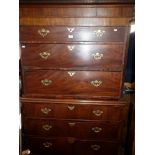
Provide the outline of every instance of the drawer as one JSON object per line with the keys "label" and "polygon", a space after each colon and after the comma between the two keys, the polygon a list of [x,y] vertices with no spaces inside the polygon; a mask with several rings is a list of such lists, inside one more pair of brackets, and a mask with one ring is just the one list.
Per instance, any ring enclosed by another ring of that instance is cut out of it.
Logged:
{"label": "drawer", "polygon": [[57,139],[53,138],[53,139],[50,138],[38,137],[24,136],[23,139],[23,148],[28,148],[30,149],[32,154],[34,153],[38,154],[42,153],[40,154],[57,155],[63,154],[65,155],[69,154],[71,155],[71,154],[73,151],[72,144],[69,142],[73,140],[71,139],[72,140],[68,139],[62,139],[64,138]]}
{"label": "drawer", "polygon": [[113,72],[91,71],[65,71],[43,70],[37,70],[39,71],[32,70],[28,70],[24,72],[24,95],[29,96],[33,95],[35,96],[58,97],[64,95],[62,96],[69,97],[77,96],[86,97],[99,97],[117,98],[119,97],[121,92],[122,78],[122,72]]}
{"label": "drawer", "polygon": [[119,71],[123,69],[124,47],[123,45],[115,44],[104,44],[106,45],[100,44],[49,44],[22,44],[21,47],[21,61],[23,66],[42,68],[70,68],[91,69],[101,69]]}
{"label": "drawer", "polygon": [[42,103],[36,102],[38,103],[29,103],[23,102],[22,105],[22,114],[25,118],[25,116],[28,117],[38,117],[49,118],[53,118],[54,116],[54,105],[52,104],[42,102],[44,103]]}
{"label": "drawer", "polygon": [[38,153],[42,152],[42,154],[47,154],[60,155],[60,154],[67,155],[67,154],[74,155],[72,154],[79,155],[87,154],[92,155],[100,155],[104,154],[109,155],[118,155],[118,152],[119,144],[114,142],[110,142],[91,140],[83,140],[71,138],[45,138],[41,137],[25,136],[24,139],[24,147],[30,149],[32,153]]}
{"label": "drawer", "polygon": [[81,154],[85,155],[83,154],[90,155],[118,155],[119,145],[116,143],[110,142],[94,141],[78,141],[75,147],[76,152],[75,150],[75,155],[83,155]]}
{"label": "drawer", "polygon": [[[122,126],[122,123],[115,122],[101,121],[87,121],[67,120],[60,120],[42,119],[23,119],[23,131],[25,134],[34,135],[40,135],[46,137],[72,137],[86,139],[92,139],[105,140],[118,141],[121,139],[120,134]],[[63,132],[62,130],[63,128]]]}
{"label": "drawer", "polygon": [[100,102],[98,103],[97,101],[91,102],[79,100],[80,101],[73,101],[75,100],[63,102],[65,101],[56,101],[58,102],[50,101],[38,101],[31,102],[23,100],[22,101],[22,111],[23,117],[28,118],[45,118],[70,119],[78,119],[93,120],[118,121],[124,120],[126,118],[127,110],[128,108],[127,103],[122,103],[115,101],[106,101]]}
{"label": "drawer", "polygon": [[69,118],[76,119],[82,119],[91,120],[95,120],[120,121],[124,120],[126,118],[127,108],[126,104],[117,104],[117,102],[111,105],[111,102],[106,102],[107,105],[102,105],[105,103],[101,103],[100,105],[94,102],[93,104],[85,103],[82,101],[81,100],[81,104],[73,104],[74,102],[71,104],[72,103],[64,104],[55,104],[55,114],[56,118],[63,119],[71,119]]}
{"label": "drawer", "polygon": [[128,30],[128,28],[126,27],[76,27],[52,26],[20,26],[20,41],[23,43],[56,43],[75,42],[86,42],[84,41],[91,42],[93,41],[98,42],[124,42],[126,39],[126,33]]}

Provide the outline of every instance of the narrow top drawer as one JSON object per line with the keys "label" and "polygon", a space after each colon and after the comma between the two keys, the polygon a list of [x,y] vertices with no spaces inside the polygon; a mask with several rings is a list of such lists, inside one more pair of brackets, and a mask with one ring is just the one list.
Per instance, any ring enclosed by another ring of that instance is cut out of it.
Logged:
{"label": "narrow top drawer", "polygon": [[21,26],[20,29],[20,41],[24,43],[24,42],[31,43],[54,43],[75,42],[124,42],[126,39],[126,31],[129,29],[126,27],[75,27],[53,26]]}

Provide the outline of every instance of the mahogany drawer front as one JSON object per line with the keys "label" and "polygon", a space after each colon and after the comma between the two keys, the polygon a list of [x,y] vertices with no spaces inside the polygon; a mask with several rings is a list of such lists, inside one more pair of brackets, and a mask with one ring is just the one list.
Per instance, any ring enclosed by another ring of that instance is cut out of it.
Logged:
{"label": "mahogany drawer front", "polygon": [[119,71],[123,69],[124,47],[123,45],[115,44],[104,44],[106,45],[100,44],[22,44],[21,47],[21,61],[23,66],[47,68],[47,69],[52,68],[78,68],[83,69],[83,68],[87,69],[91,68],[104,69],[110,70]]}
{"label": "mahogany drawer front", "polygon": [[22,122],[22,131],[24,134],[35,135],[42,135],[47,137],[48,136],[54,136],[56,131],[58,130],[54,121],[47,119],[42,120],[41,118],[41,120],[33,119],[24,119],[23,117]]}
{"label": "mahogany drawer front", "polygon": [[76,149],[75,154],[76,155],[80,155],[84,154],[91,155],[118,155],[119,145],[116,143],[109,142],[108,144],[108,142],[96,141],[80,141],[76,146],[75,151]]}
{"label": "mahogany drawer front", "polygon": [[[76,119],[94,120],[106,120],[117,121],[121,121],[125,119],[126,113],[126,107],[124,104],[120,105],[100,105],[95,104],[93,105],[87,104],[81,103],[83,104],[55,104],[55,114],[56,118],[63,119],[71,119],[69,118]],[[108,102],[106,103],[108,104]]]}
{"label": "mahogany drawer front", "polygon": [[23,101],[22,106],[22,115],[25,117],[38,117],[49,118],[53,118],[54,116],[54,104],[42,103],[24,103]]}
{"label": "mahogany drawer front", "polygon": [[128,30],[128,27],[117,27],[119,26],[113,27],[75,27],[67,26],[69,27],[59,26],[20,26],[20,41],[24,43],[24,42],[31,43],[56,43],[75,42],[86,42],[84,41],[90,42],[94,42],[92,41],[99,42],[124,42],[126,39],[126,34]]}
{"label": "mahogany drawer front", "polygon": [[84,104],[86,103],[78,104],[74,104],[74,102],[72,103],[69,102],[65,104],[61,103],[57,103],[53,104],[54,103],[38,102],[24,102],[26,101],[22,102],[22,111],[23,117],[28,118],[49,118],[68,119],[76,119],[95,120],[103,120],[120,121],[124,120],[126,117],[127,106],[124,104],[119,104],[118,106],[117,102],[112,105],[111,106],[111,102],[106,101],[108,102],[106,103],[110,105],[106,105],[100,104],[102,105],[92,104]]}
{"label": "mahogany drawer front", "polygon": [[37,153],[47,154],[51,154],[52,152],[52,155],[54,154],[59,155],[59,153],[66,154],[71,154],[73,149],[71,144],[68,139],[61,138],[59,139],[55,139],[40,137],[42,138],[28,136],[24,136],[23,139],[23,148],[28,148],[30,149],[32,154],[34,153],[39,154]]}
{"label": "mahogany drawer front", "polygon": [[44,70],[37,70],[39,71],[31,70],[27,70],[24,74],[24,95],[31,95],[42,96],[40,95],[47,96],[57,96],[61,95],[68,96],[79,96],[77,95],[86,96],[90,96],[90,97],[94,95],[97,96],[116,98],[120,96],[121,85],[122,79],[122,72],[112,72],[92,71],[64,71]]}
{"label": "mahogany drawer front", "polygon": [[[120,140],[120,134],[122,126],[122,123],[115,122],[99,121],[87,121],[67,120],[59,120],[39,119],[23,119],[23,131],[25,134],[36,135],[40,136],[39,135],[47,137],[72,137],[86,139],[92,139],[118,141]],[[63,132],[62,130],[63,128]]]}
{"label": "mahogany drawer front", "polygon": [[24,147],[30,149],[32,153],[38,153],[42,152],[45,154],[49,154],[51,153],[55,155],[61,154],[68,155],[66,154],[74,155],[72,154],[79,155],[85,154],[94,155],[100,155],[104,154],[109,155],[118,155],[118,152],[119,144],[114,142],[108,142],[93,140],[83,140],[71,138],[49,138],[39,137],[29,136],[25,136],[24,139]]}

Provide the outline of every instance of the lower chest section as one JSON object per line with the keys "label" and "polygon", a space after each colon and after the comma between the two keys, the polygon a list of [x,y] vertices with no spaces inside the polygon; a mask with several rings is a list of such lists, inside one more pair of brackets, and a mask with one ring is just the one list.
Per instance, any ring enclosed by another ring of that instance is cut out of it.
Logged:
{"label": "lower chest section", "polygon": [[126,121],[128,106],[124,101],[111,101],[106,100],[102,101],[92,100],[68,100],[40,99],[21,98],[22,108],[22,114],[23,112],[22,121],[23,143],[23,148],[31,150],[35,155],[40,153],[57,155],[60,154],[73,154],[80,155],[85,153],[91,155],[100,155],[104,154],[111,155],[118,155],[123,141],[124,127]]}

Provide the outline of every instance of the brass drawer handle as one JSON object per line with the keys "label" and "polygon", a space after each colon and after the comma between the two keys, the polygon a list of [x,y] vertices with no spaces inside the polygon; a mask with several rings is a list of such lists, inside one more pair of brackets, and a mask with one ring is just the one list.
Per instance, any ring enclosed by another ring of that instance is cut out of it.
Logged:
{"label": "brass drawer handle", "polygon": [[43,125],[42,128],[47,131],[48,131],[53,127],[51,125],[45,124],[47,125]]}
{"label": "brass drawer handle", "polygon": [[99,87],[102,83],[103,82],[99,80],[95,80],[90,82],[94,87]]}
{"label": "brass drawer handle", "polygon": [[93,110],[93,112],[92,113],[96,116],[101,116],[103,113],[103,111],[99,110]]}
{"label": "brass drawer handle", "polygon": [[72,45],[68,45],[67,48],[71,51],[76,47]]}
{"label": "brass drawer handle", "polygon": [[73,111],[75,108],[75,106],[73,105],[69,105],[67,106],[70,111]]}
{"label": "brass drawer handle", "polygon": [[21,45],[21,48],[26,48],[26,45]]}
{"label": "brass drawer handle", "polygon": [[76,29],[74,27],[70,28],[72,27],[66,29],[71,33]]}
{"label": "brass drawer handle", "polygon": [[68,73],[71,77],[75,75],[76,72],[72,71],[69,71]]}
{"label": "brass drawer handle", "polygon": [[43,114],[47,114],[52,110],[49,108],[44,107],[46,108],[41,108],[41,112],[45,113]]}
{"label": "brass drawer handle", "polygon": [[22,151],[21,155],[28,155],[32,152],[28,149],[23,151]]}
{"label": "brass drawer handle", "polygon": [[44,147],[48,148],[52,146],[52,143],[48,142],[44,142],[43,145]]}
{"label": "brass drawer handle", "polygon": [[50,53],[48,52],[41,52],[43,53],[39,53],[40,57],[43,59],[47,59],[50,55]]}
{"label": "brass drawer handle", "polygon": [[91,147],[94,151],[98,151],[101,147],[102,146],[98,145],[94,144],[96,145],[91,145]]}
{"label": "brass drawer handle", "polygon": [[45,86],[49,86],[52,82],[51,80],[45,79],[40,81],[42,82],[41,83]]}
{"label": "brass drawer handle", "polygon": [[102,128],[97,127],[93,127],[92,130],[93,132],[98,133],[102,131]]}
{"label": "brass drawer handle", "polygon": [[75,37],[72,35],[68,35],[69,40],[70,39],[73,39]]}
{"label": "brass drawer handle", "polygon": [[92,54],[92,55],[95,60],[100,60],[103,56],[103,54],[101,54],[97,52],[98,53]]}
{"label": "brass drawer handle", "polygon": [[44,39],[45,35],[46,37],[48,33],[49,33],[51,32],[47,29],[41,28],[43,29],[39,29],[38,32]]}
{"label": "brass drawer handle", "polygon": [[105,32],[106,31],[102,30],[98,29],[99,30],[95,30],[94,32],[97,37],[102,37]]}
{"label": "brass drawer handle", "polygon": [[68,140],[67,140],[69,144],[71,144],[75,143],[75,139],[73,138],[68,138]]}
{"label": "brass drawer handle", "polygon": [[71,127],[75,126],[76,123],[74,122],[70,122],[67,124]]}

